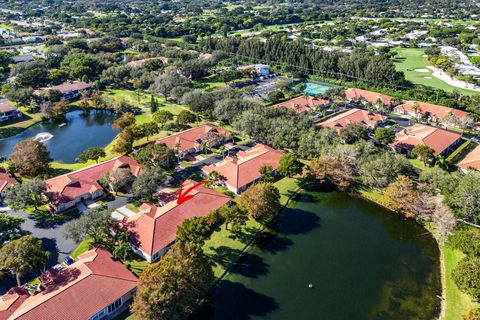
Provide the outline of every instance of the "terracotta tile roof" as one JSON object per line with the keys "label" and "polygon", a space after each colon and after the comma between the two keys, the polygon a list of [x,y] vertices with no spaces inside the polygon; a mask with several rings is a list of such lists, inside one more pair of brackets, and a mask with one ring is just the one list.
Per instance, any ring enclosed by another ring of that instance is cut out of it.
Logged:
{"label": "terracotta tile roof", "polygon": [[16,110],[18,109],[9,101],[7,100],[5,101],[0,102],[0,113],[4,113]]}
{"label": "terracotta tile roof", "polygon": [[[424,114],[428,113],[432,116],[439,119],[443,119],[452,112],[457,118],[461,119],[468,116],[468,112],[448,107],[436,105],[428,103],[415,101],[406,101],[405,103],[397,106],[395,108],[398,112],[415,113],[424,115]],[[415,107],[419,108],[414,111]]]}
{"label": "terracotta tile roof", "polygon": [[466,155],[466,157],[460,161],[457,165],[458,166],[465,169],[472,168],[476,169],[476,170],[480,171],[480,145],[476,147],[476,148]]}
{"label": "terracotta tile roof", "polygon": [[45,88],[45,90],[54,89],[52,90],[57,90],[63,93],[65,93],[71,91],[75,91],[79,90],[79,91],[91,88],[91,85],[87,83],[80,81],[74,81],[70,82],[65,82],[59,85],[54,86],[47,88]]}
{"label": "terracotta tile roof", "polygon": [[390,105],[392,102],[392,97],[390,96],[375,92],[356,88],[350,88],[345,90],[345,92],[347,99],[359,100],[362,98],[368,102],[375,104],[379,101],[378,100],[382,101],[385,105]]}
{"label": "terracotta tile roof", "polygon": [[[194,197],[178,205],[176,198],[161,207],[145,203],[140,208],[140,212],[127,220],[127,225],[132,235],[134,244],[144,252],[151,256],[170,244],[175,240],[177,228],[185,219],[193,217],[207,216],[210,211],[219,209],[220,207],[229,202],[231,198],[221,193],[203,186],[198,186],[188,193]],[[184,190],[193,185],[194,181],[186,181],[184,184]]]}
{"label": "terracotta tile roof", "polygon": [[[9,293],[0,299],[0,319],[7,319],[36,320],[40,319],[59,320],[67,319],[82,320],[88,319],[104,308],[136,287],[137,278],[120,262],[113,259],[110,253],[103,249],[97,248],[80,255],[77,262],[57,272],[53,270],[41,276],[45,284],[45,290],[32,296],[27,293]],[[11,303],[13,298],[15,302]]]}
{"label": "terracotta tile roof", "polygon": [[343,128],[349,124],[357,123],[361,124],[365,127],[375,127],[378,123],[383,121],[387,119],[387,117],[377,113],[372,112],[365,110],[354,108],[337,115],[322,122],[316,125],[318,127],[328,127],[339,131]]}
{"label": "terracotta tile roof", "polygon": [[175,145],[179,142],[179,152],[185,152],[198,147],[201,145],[200,141],[206,134],[211,132],[226,138],[230,136],[230,132],[226,130],[211,124],[204,124],[197,127],[173,134],[164,138],[159,139],[154,143],[162,143],[166,145],[169,149],[175,149]]}
{"label": "terracotta tile roof", "polygon": [[7,171],[3,168],[0,168],[0,192],[2,192],[8,187],[12,185],[17,183],[17,181],[13,176],[6,172]]}
{"label": "terracotta tile roof", "polygon": [[272,108],[277,108],[284,107],[299,113],[309,112],[307,111],[313,110],[317,107],[327,105],[330,101],[310,96],[301,95],[295,98],[273,105]]}
{"label": "terracotta tile roof", "polygon": [[402,148],[410,149],[420,144],[428,146],[435,150],[435,155],[437,155],[449,147],[461,137],[460,134],[426,125],[420,124],[416,124],[401,131],[396,134],[396,139],[393,144],[394,146]]}
{"label": "terracotta tile roof", "polygon": [[88,192],[94,192],[103,188],[101,186],[98,182],[102,177],[105,172],[110,172],[122,167],[125,168],[129,168],[132,175],[137,176],[141,173],[141,166],[137,161],[130,157],[126,156],[119,156],[119,157],[70,173],[52,178],[45,181],[47,188],[46,193],[54,204],[58,204],[64,202],[68,202]]}
{"label": "terracotta tile roof", "polygon": [[261,177],[259,170],[262,165],[270,166],[274,169],[278,169],[280,159],[284,152],[269,147],[262,144],[258,144],[246,151],[241,151],[237,153],[236,158],[228,157],[223,161],[203,168],[204,172],[209,173],[216,170],[225,179],[225,183],[237,189],[257,180]]}

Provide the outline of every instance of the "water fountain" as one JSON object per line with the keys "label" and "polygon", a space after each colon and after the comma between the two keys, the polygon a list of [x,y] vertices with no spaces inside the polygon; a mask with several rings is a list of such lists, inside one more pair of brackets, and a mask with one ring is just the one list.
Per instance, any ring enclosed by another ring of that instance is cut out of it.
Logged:
{"label": "water fountain", "polygon": [[38,141],[43,143],[48,141],[49,140],[53,138],[53,135],[50,133],[46,132],[42,132],[37,134],[36,135],[34,139]]}

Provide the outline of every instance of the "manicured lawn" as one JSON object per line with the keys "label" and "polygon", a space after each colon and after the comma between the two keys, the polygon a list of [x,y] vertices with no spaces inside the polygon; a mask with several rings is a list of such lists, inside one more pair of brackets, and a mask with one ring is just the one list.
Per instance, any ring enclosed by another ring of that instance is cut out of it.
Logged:
{"label": "manicured lawn", "polygon": [[71,253],[71,257],[75,259],[77,259],[78,256],[85,252],[89,250],[93,240],[92,238],[88,238],[84,240],[83,240],[75,250]]}
{"label": "manicured lawn", "polygon": [[143,271],[150,263],[147,261],[137,256],[133,253],[130,259],[123,261],[123,264],[128,268],[138,277],[140,276]]}
{"label": "manicured lawn", "polygon": [[369,200],[378,204],[388,207],[388,205],[385,201],[381,192],[375,189],[369,188],[364,186],[360,186],[354,191],[357,191],[360,195]]}
{"label": "manicured lawn", "polygon": [[126,206],[126,208],[127,208],[133,212],[136,213],[138,213],[140,210],[136,205],[132,203],[128,203]]}
{"label": "manicured lawn", "polygon": [[471,151],[479,144],[469,139],[464,139],[462,144],[453,152],[448,156],[447,160],[452,163],[457,163],[464,158]]}
{"label": "manicured lawn", "polygon": [[[394,49],[398,54],[395,60],[395,64],[397,71],[402,71],[405,75],[406,79],[416,84],[420,84],[444,90],[448,92],[455,90],[467,95],[479,94],[477,92],[454,87],[446,83],[439,79],[432,76],[432,71],[426,68],[430,65],[426,60],[424,48],[396,48]],[[414,71],[424,69],[425,72]],[[427,77],[431,77],[431,79],[425,78]]]}
{"label": "manicured lawn", "polygon": [[480,304],[473,302],[470,296],[461,292],[454,283],[451,274],[453,269],[463,257],[463,253],[447,246],[440,246],[443,253],[445,272],[445,276],[444,283],[445,287],[446,305],[445,320],[461,320],[463,314],[464,314],[472,309],[480,307]]}
{"label": "manicured lawn", "polygon": [[412,166],[420,170],[425,170],[427,168],[423,162],[422,160],[418,159],[408,159]]}
{"label": "manicured lawn", "polygon": [[280,203],[285,206],[288,200],[293,194],[295,192],[299,189],[298,180],[295,178],[285,177],[274,183],[275,186],[279,189],[280,193]]}

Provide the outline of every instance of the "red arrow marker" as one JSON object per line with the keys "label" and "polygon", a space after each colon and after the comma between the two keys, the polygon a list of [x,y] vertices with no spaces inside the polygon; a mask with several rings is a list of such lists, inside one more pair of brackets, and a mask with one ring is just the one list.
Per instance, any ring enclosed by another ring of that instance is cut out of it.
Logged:
{"label": "red arrow marker", "polygon": [[195,184],[183,192],[183,182],[180,186],[178,195],[177,204],[179,205],[183,203],[192,198],[193,198],[193,195],[189,195],[190,192],[197,187],[204,184],[208,182],[208,180],[206,180]]}

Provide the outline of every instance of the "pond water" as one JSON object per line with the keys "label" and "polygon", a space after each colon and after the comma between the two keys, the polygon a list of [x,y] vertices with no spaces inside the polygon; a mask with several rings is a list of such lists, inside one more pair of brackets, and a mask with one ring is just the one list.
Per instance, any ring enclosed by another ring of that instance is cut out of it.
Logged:
{"label": "pond water", "polygon": [[39,123],[12,137],[4,139],[0,139],[0,156],[7,156],[11,153],[15,145],[19,142],[28,138],[35,137],[40,141],[44,142],[50,152],[50,157],[56,161],[67,163],[74,163],[75,159],[81,152],[90,147],[97,146],[103,147],[110,143],[119,131],[112,129],[113,116],[109,111],[94,110],[87,114],[83,114],[82,111],[77,110],[66,114],[67,125],[60,127],[58,123]]}
{"label": "pond water", "polygon": [[304,93],[315,96],[316,95],[321,95],[325,93],[330,89],[333,88],[338,87],[338,86],[330,84],[320,82],[312,81],[309,81],[305,82],[305,87],[303,90]]}
{"label": "pond water", "polygon": [[317,319],[340,320],[352,319],[359,320],[402,319],[431,320],[438,314],[440,305],[437,295],[441,295],[439,260],[439,251],[435,241],[426,230],[413,222],[405,220],[373,204],[339,193],[304,193],[293,208],[285,210],[281,217],[276,235],[251,248],[245,256],[217,286],[213,293],[213,309],[201,318],[220,319]]}

